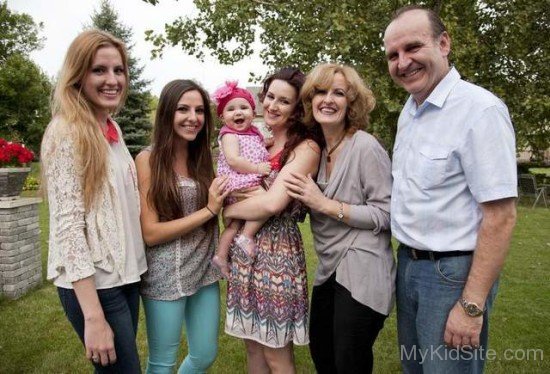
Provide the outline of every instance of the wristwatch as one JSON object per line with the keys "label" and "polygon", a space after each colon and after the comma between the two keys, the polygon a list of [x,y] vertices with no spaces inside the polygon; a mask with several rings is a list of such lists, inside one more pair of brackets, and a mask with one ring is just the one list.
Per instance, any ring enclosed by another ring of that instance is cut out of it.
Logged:
{"label": "wristwatch", "polygon": [[337,215],[337,219],[338,221],[342,221],[344,218],[344,206],[342,202],[339,202],[340,206],[339,205],[339,210]]}
{"label": "wristwatch", "polygon": [[461,305],[465,312],[469,317],[477,317],[482,316],[484,312],[476,303],[472,302],[469,302],[462,297],[459,300],[459,304]]}

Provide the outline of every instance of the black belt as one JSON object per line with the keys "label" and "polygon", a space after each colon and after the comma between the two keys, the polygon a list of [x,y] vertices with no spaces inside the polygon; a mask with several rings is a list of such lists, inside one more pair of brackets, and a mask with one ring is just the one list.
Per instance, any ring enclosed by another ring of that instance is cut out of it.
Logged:
{"label": "black belt", "polygon": [[438,252],[425,250],[421,250],[415,249],[401,243],[400,248],[406,251],[410,258],[414,260],[428,260],[435,261],[441,258],[450,257],[463,256],[472,255],[474,251],[454,251]]}

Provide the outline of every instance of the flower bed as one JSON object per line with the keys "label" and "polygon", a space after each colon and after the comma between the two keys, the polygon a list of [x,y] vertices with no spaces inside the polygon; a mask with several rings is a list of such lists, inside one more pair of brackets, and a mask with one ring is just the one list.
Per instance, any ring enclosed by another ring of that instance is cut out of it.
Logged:
{"label": "flower bed", "polygon": [[15,142],[10,142],[0,138],[0,199],[13,199],[18,197],[21,191],[26,178],[30,171],[30,167],[25,167],[27,163],[33,160],[34,156],[33,152],[26,148],[23,144]]}

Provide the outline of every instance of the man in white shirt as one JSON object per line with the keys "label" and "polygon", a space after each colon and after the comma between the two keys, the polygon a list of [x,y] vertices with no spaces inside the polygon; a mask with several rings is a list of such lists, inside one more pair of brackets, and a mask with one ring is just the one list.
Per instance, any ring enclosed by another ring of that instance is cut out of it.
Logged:
{"label": "man in white shirt", "polygon": [[451,39],[439,17],[433,11],[416,6],[408,6],[397,11],[385,32],[384,41],[389,71],[394,81],[411,94],[400,115],[393,156],[391,213],[392,233],[401,242],[398,254],[397,299],[398,332],[402,365],[405,373],[482,372],[486,349],[489,312],[497,289],[498,277],[504,263],[516,217],[515,202],[517,187],[514,132],[507,109],[502,101],[485,89],[462,80],[457,70],[449,65],[448,57],[451,49]]}

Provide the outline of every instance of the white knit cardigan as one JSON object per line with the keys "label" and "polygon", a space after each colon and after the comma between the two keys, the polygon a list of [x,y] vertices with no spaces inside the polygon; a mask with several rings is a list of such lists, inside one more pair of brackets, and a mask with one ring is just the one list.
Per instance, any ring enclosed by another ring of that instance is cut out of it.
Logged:
{"label": "white knit cardigan", "polygon": [[[125,238],[123,229],[121,205],[115,186],[115,171],[109,161],[106,181],[100,188],[95,204],[86,212],[84,206],[83,183],[83,174],[76,163],[75,145],[71,131],[71,125],[59,118],[54,118],[48,127],[43,139],[41,156],[43,161],[44,174],[47,184],[50,220],[49,249],[47,279],[54,279],[63,274],[66,282],[73,282],[93,275],[98,268],[108,272],[118,271],[123,283],[127,283],[125,275]],[[125,157],[127,157],[135,175],[135,165],[124,143]],[[134,183],[134,191],[139,205],[139,195],[136,183]],[[123,142],[120,129],[115,122],[120,141]],[[111,152],[108,157],[113,157]]]}

